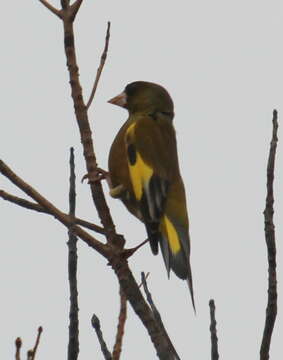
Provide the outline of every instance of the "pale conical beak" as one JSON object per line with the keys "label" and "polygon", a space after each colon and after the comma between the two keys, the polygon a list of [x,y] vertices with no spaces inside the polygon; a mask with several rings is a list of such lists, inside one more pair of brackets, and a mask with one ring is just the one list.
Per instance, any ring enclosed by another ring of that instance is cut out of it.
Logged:
{"label": "pale conical beak", "polygon": [[108,99],[108,104],[109,103],[122,107],[126,107],[127,103],[127,96],[125,92],[122,92],[122,93],[113,98],[109,100]]}

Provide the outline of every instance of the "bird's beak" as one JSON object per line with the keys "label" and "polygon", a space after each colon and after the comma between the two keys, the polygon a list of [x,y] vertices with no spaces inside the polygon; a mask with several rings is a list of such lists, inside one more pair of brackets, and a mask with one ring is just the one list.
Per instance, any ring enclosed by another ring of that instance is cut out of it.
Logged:
{"label": "bird's beak", "polygon": [[125,108],[127,104],[127,96],[125,92],[122,92],[122,93],[113,98],[109,100],[108,99],[108,103],[110,103],[118,106],[123,107]]}

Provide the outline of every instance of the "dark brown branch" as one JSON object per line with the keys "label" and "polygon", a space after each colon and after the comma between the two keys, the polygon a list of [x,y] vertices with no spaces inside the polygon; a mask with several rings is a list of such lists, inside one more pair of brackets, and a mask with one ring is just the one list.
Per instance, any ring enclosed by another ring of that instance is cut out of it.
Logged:
{"label": "dark brown branch", "polygon": [[70,0],[61,0],[62,9],[59,11],[51,6],[46,0],[40,0],[48,9],[57,15],[62,19],[64,28],[64,44],[71,89],[71,94],[73,101],[77,123],[80,131],[81,142],[83,147],[88,176],[92,197],[99,216],[104,228],[106,229],[106,235],[108,243],[115,243],[116,246],[122,246],[122,242],[118,241],[121,236],[117,236],[112,218],[108,206],[106,202],[101,183],[97,179],[97,166],[96,157],[94,151],[92,136],[88,118],[87,109],[83,98],[82,89],[79,78],[79,70],[76,57],[74,33],[73,28],[73,22],[82,2],[80,0],[76,0],[72,6],[70,6]]}
{"label": "dark brown branch", "polygon": [[265,238],[267,247],[268,259],[268,301],[266,311],[266,315],[265,324],[261,346],[260,353],[260,360],[269,360],[269,354],[271,339],[277,313],[277,286],[276,263],[276,253],[275,230],[273,219],[274,209],[273,210],[274,199],[273,188],[275,159],[277,143],[278,140],[277,135],[278,124],[277,117],[277,111],[273,110],[273,129],[267,166],[267,189],[266,204],[264,212],[265,230]]}
{"label": "dark brown branch", "polygon": [[212,298],[209,302],[210,314],[210,323],[211,343],[211,360],[217,360],[219,359],[218,346],[218,342],[216,325],[215,312],[215,304],[213,299]]}
{"label": "dark brown branch", "polygon": [[44,6],[54,14],[57,16],[61,19],[62,17],[61,11],[57,9],[48,2],[49,1],[43,0],[39,0]]}
{"label": "dark brown branch", "polygon": [[86,107],[88,110],[94,98],[97,88],[100,77],[107,57],[109,43],[110,37],[110,28],[111,24],[109,21],[107,24],[107,29],[106,33],[105,44],[103,52],[101,56],[100,63],[99,67],[98,67],[96,76],[91,94],[86,106]]}
{"label": "dark brown branch", "polygon": [[96,332],[101,348],[105,360],[112,360],[112,358],[111,354],[108,349],[103,337],[102,331],[101,330],[100,321],[98,317],[94,314],[93,315],[91,321],[91,323]]}
{"label": "dark brown branch", "polygon": [[119,360],[120,358],[122,347],[122,342],[124,334],[125,323],[127,318],[127,300],[125,294],[124,294],[122,289],[120,287],[120,310],[118,323],[116,337],[115,344],[113,348],[113,351],[112,356],[113,360]]}
{"label": "dark brown branch", "polygon": [[61,5],[63,10],[67,9],[68,5],[69,7],[70,0],[61,0]]}
{"label": "dark brown branch", "polygon": [[74,148],[71,147],[70,150],[70,158],[69,162],[70,168],[70,176],[69,180],[70,184],[69,193],[69,216],[73,218],[73,223],[75,218],[76,202],[76,184],[75,167]]}
{"label": "dark brown branch", "polygon": [[[72,226],[72,222],[69,216],[65,214],[58,209],[50,202],[28,184],[26,183],[19,177],[0,159],[0,172],[19,188],[34,200],[41,205],[44,209],[50,213],[59,221],[67,227]],[[107,258],[110,256],[110,249],[105,245],[101,243],[92,236],[78,226],[74,226],[73,229],[78,237],[79,237],[90,246],[100,253],[102,255]]]}
{"label": "dark brown branch", "polygon": [[147,284],[146,277],[144,272],[143,271],[141,275],[142,279],[142,283],[147,297],[147,300],[150,305],[152,312],[157,324],[158,324],[161,331],[168,344],[168,348],[169,352],[168,354],[168,358],[174,360],[180,360],[180,358],[176,350],[173,345],[169,336],[165,328],[159,312],[156,307],[154,303],[150,292],[149,291]]}
{"label": "dark brown branch", "polygon": [[35,360],[36,353],[38,348],[41,336],[43,329],[41,326],[38,328],[38,332],[35,344],[33,349],[28,352],[31,355],[27,355],[30,356],[30,360]]}
{"label": "dark brown branch", "polygon": [[15,356],[15,360],[20,360],[20,351],[22,344],[21,338],[18,337],[15,341],[16,351]]}
{"label": "dark brown branch", "polygon": [[64,39],[65,51],[71,88],[71,95],[73,100],[76,118],[80,133],[81,141],[83,146],[89,182],[91,189],[91,194],[99,216],[103,226],[107,231],[106,237],[108,242],[116,245],[114,246],[120,246],[121,244],[117,244],[117,236],[112,218],[108,206],[106,202],[101,183],[97,179],[97,164],[93,146],[92,135],[89,123],[86,105],[83,98],[82,89],[79,78],[79,70],[76,57],[74,33],[72,19],[67,10],[63,10]]}
{"label": "dark brown branch", "polygon": [[[0,198],[1,198],[15,204],[30,210],[33,210],[38,212],[47,214],[52,215],[52,214],[53,213],[49,212],[40,205],[22,198],[13,195],[8,193],[3,190],[0,190]],[[105,230],[101,227],[79,218],[75,218],[74,220],[75,224],[80,225],[84,227],[94,231],[101,234],[105,234]],[[67,214],[64,215],[68,216]]]}
{"label": "dark brown branch", "polygon": [[77,14],[83,1],[84,0],[77,0],[70,6],[71,14],[72,12],[71,21],[74,21]]}
{"label": "dark brown branch", "polygon": [[[68,360],[75,360],[78,358],[79,350],[79,336],[78,299],[77,276],[77,238],[73,230],[73,225],[69,229],[68,254],[68,273],[70,293],[69,325],[69,332],[68,355]],[[75,173],[74,150],[72,147],[70,150],[70,178],[69,201],[69,214],[74,226],[75,222],[76,194]]]}
{"label": "dark brown branch", "polygon": [[116,274],[118,278],[121,287],[124,293],[131,305],[133,309],[144,325],[147,330],[152,342],[155,347],[157,352],[157,356],[162,360],[172,360],[172,355],[168,342],[155,319],[150,308],[141,294],[139,287],[134,278],[128,266],[127,261],[122,261],[118,257],[114,257],[109,261]]}

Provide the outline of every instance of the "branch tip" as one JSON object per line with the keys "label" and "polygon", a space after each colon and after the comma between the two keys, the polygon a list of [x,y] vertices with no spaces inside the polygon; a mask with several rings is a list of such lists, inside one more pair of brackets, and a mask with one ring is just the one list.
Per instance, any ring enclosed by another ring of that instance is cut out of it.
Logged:
{"label": "branch tip", "polygon": [[89,99],[87,103],[86,108],[88,110],[94,98],[97,88],[103,69],[105,62],[107,57],[109,44],[110,36],[110,31],[111,23],[109,20],[107,23],[107,28],[106,33],[104,50],[103,50],[100,61],[100,64],[97,70],[97,74],[95,79],[92,91]]}
{"label": "branch tip", "polygon": [[210,314],[210,323],[211,343],[211,360],[217,360],[219,359],[218,346],[218,342],[216,325],[215,310],[215,304],[214,299],[211,299],[209,302]]}
{"label": "branch tip", "polygon": [[18,337],[17,339],[16,337],[15,343],[16,349],[15,360],[20,360],[20,350],[22,345],[22,341],[20,337]]}
{"label": "branch tip", "polygon": [[112,360],[112,356],[108,349],[106,344],[104,340],[100,325],[100,321],[98,317],[94,314],[92,315],[91,322],[92,326],[95,330],[101,347],[101,350],[104,356],[105,360]]}

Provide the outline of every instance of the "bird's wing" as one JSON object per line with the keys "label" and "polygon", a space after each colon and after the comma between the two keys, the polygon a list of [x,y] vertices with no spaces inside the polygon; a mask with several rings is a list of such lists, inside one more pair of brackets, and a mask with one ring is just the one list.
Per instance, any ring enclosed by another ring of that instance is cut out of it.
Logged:
{"label": "bird's wing", "polygon": [[178,171],[177,155],[175,133],[172,125],[168,122],[163,120],[161,124],[157,119],[147,116],[143,116],[136,121],[132,122],[128,128],[125,135],[125,142],[127,150],[127,156],[130,176],[135,197],[139,204],[151,243],[153,252],[157,253],[157,241],[156,237],[159,231],[160,220],[164,213],[167,194],[175,172]]}

